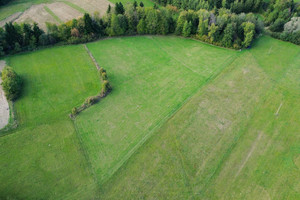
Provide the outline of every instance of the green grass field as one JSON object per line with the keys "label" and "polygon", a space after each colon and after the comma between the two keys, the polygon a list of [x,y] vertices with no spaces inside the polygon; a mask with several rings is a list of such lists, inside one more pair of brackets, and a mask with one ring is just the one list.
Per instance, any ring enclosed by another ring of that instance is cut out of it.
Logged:
{"label": "green grass field", "polygon": [[84,100],[88,96],[97,94],[100,88],[100,84],[96,69],[82,45],[77,46],[58,47],[11,57],[7,59],[8,63],[21,75],[25,82],[25,86],[22,96],[15,104],[19,127],[9,135],[0,138],[1,153],[0,164],[0,199],[14,198],[21,199],[75,199],[79,196],[84,199],[90,199],[96,195],[96,185],[90,171],[82,149],[80,147],[72,121],[67,117],[71,109],[76,105],[80,105]]}
{"label": "green grass field", "polygon": [[105,185],[102,191],[102,199],[236,199],[300,199],[299,168],[300,139],[298,135],[300,119],[299,93],[300,79],[300,48],[294,45],[264,37],[257,41],[252,50],[242,52],[237,59],[222,72],[218,77],[198,91],[189,102],[165,124],[154,135]]}
{"label": "green grass field", "polygon": [[299,136],[300,112],[300,47],[264,36],[257,40],[251,49],[240,52],[216,47],[192,40],[174,37],[145,36],[108,39],[87,44],[99,64],[107,70],[113,90],[106,98],[83,112],[73,122],[67,117],[72,107],[80,105],[86,97],[98,93],[100,85],[96,69],[82,45],[51,48],[6,58],[8,62],[25,80],[24,94],[15,104],[19,127],[6,136],[0,137],[0,199],[193,199],[300,199],[300,140]]}
{"label": "green grass field", "polygon": [[187,100],[203,85],[212,77],[217,74],[237,56],[236,52],[213,47],[196,42],[192,40],[169,37],[131,37],[127,38],[106,40],[95,43],[88,44],[88,47],[94,55],[99,64],[107,70],[114,90],[105,100],[80,115],[76,120],[76,124],[82,138],[83,144],[87,151],[93,167],[98,179],[102,182],[109,178],[144,141],[160,126],[181,107],[183,103]]}

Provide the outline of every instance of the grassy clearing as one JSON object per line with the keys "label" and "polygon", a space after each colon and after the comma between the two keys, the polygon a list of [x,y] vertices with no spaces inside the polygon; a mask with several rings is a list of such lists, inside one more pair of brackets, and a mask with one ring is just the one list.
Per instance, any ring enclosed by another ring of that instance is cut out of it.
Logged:
{"label": "grassy clearing", "polygon": [[[300,115],[298,101],[300,96],[299,92],[300,78],[299,58],[300,48],[294,45],[275,40],[264,36],[256,44],[252,50],[243,52],[235,61],[212,82],[204,87],[141,148],[137,152],[102,188],[102,199],[194,199],[299,199],[299,159],[300,145],[298,132]],[[283,104],[277,115],[275,115],[281,103]],[[266,55],[271,46],[273,51]]]}
{"label": "grassy clearing", "polygon": [[55,14],[53,11],[46,6],[44,6],[44,8],[55,20],[59,23],[63,23],[63,21],[56,15]]}
{"label": "grassy clearing", "polygon": [[88,47],[93,54],[99,64],[107,70],[113,89],[112,93],[102,101],[96,105],[82,113],[76,119],[76,123],[94,170],[101,183],[107,180],[158,127],[159,127],[174,113],[203,85],[213,76],[217,74],[230,62],[237,56],[238,52],[213,47],[191,40],[172,37],[127,37],[129,38],[111,39],[89,44]]}
{"label": "grassy clearing", "polygon": [[99,64],[107,70],[113,90],[105,99],[81,113],[73,123],[67,116],[73,107],[82,103],[87,96],[98,94],[100,85],[96,69],[82,45],[58,47],[6,58],[8,62],[25,80],[24,95],[15,104],[16,114],[21,126],[11,134],[0,138],[1,153],[0,162],[0,199],[12,198],[25,199],[93,199],[99,197],[103,199],[299,199],[300,189],[299,181],[300,159],[299,127],[300,111],[299,101],[300,97],[300,47],[267,37],[262,37],[253,45],[253,49],[240,52],[215,47],[192,40],[173,37],[153,37],[145,36],[109,39],[87,44]]}
{"label": "grassy clearing", "polygon": [[25,81],[24,92],[22,96],[15,104],[16,113],[20,126],[9,135],[0,138],[1,153],[0,164],[0,199],[14,198],[23,199],[91,199],[97,196],[97,187],[95,182],[91,175],[91,172],[78,139],[72,121],[67,117],[73,106],[81,104],[87,96],[96,94],[99,90],[99,81],[96,69],[85,50],[83,46],[57,47],[26,54],[10,57],[7,59],[9,64],[20,74]]}

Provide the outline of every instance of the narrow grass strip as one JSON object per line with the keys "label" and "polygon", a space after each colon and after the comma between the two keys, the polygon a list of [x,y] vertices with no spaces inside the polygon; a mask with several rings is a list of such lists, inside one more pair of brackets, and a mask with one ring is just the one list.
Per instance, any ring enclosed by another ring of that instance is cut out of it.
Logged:
{"label": "narrow grass strip", "polygon": [[67,1],[62,1],[63,3],[71,7],[84,14],[89,12],[87,12],[87,11],[75,4],[71,2]]}
{"label": "narrow grass strip", "polygon": [[55,16],[55,12],[54,14],[53,11],[46,6],[44,6],[44,8],[57,22],[62,23],[64,22],[56,15]]}

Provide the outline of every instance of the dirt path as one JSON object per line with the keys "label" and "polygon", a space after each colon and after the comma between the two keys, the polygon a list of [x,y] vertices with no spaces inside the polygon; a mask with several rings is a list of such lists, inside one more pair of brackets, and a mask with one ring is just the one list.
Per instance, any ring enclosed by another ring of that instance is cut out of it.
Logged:
{"label": "dirt path", "polygon": [[[0,129],[4,128],[7,125],[9,121],[9,105],[4,93],[3,89],[2,91],[2,87],[0,84]],[[0,59],[0,72],[4,68],[6,64],[5,61],[1,61]],[[0,75],[0,83],[2,82],[1,77]]]}

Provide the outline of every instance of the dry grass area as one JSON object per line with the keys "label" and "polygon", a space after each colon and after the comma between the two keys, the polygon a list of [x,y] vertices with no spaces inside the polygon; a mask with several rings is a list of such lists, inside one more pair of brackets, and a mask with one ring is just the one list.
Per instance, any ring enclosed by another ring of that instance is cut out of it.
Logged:
{"label": "dry grass area", "polygon": [[32,6],[27,10],[16,20],[14,22],[20,23],[24,22],[31,23],[35,22],[38,23],[41,28],[45,30],[46,28],[46,22],[55,23],[57,23],[55,19],[51,16],[51,14],[46,11],[44,7],[46,5],[44,4],[40,4],[38,5],[34,5]]}
{"label": "dry grass area", "polygon": [[82,16],[82,13],[75,9],[62,2],[57,2],[55,3],[47,4],[47,6],[61,21],[66,22],[71,20],[75,18],[78,18]]}
{"label": "dry grass area", "polygon": [[[90,14],[94,14],[95,12],[99,12],[101,16],[104,15],[109,5],[115,6],[107,0],[68,0],[64,2],[56,2],[47,4],[43,3],[41,4],[33,5],[22,13],[23,12],[17,12],[10,16],[0,22],[0,28],[6,24],[4,23],[13,22],[21,23],[23,22],[32,23],[37,22],[42,29],[46,30],[46,22],[54,23],[58,24],[61,22],[66,22],[79,17],[83,16],[83,11],[89,12]],[[50,9],[48,11],[45,7]]]}

